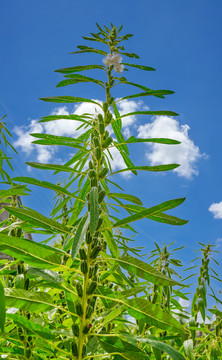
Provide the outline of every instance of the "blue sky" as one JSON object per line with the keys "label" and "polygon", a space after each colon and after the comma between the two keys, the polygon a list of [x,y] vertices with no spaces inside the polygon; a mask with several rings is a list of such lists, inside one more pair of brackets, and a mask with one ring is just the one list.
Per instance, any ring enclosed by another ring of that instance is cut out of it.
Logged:
{"label": "blue sky", "polygon": [[[128,52],[136,52],[140,57],[137,63],[154,67],[157,72],[130,71],[127,75],[130,81],[140,83],[152,89],[169,89],[176,92],[164,100],[158,99],[144,98],[142,103],[126,103],[121,110],[134,108],[140,109],[148,107],[152,110],[171,110],[179,113],[180,117],[166,119],[143,117],[131,119],[131,124],[125,124],[125,134],[153,136],[172,137],[182,141],[182,148],[177,147],[173,152],[166,148],[152,148],[141,145],[131,151],[134,164],[143,165],[172,159],[172,162],[181,161],[180,171],[161,174],[138,173],[140,175],[126,178],[120,176],[116,178],[127,192],[142,197],[145,206],[149,207],[170,199],[187,196],[185,203],[170,213],[189,220],[188,224],[182,227],[173,227],[146,220],[138,222],[134,227],[138,232],[136,246],[146,246],[146,252],[153,248],[153,240],[159,244],[175,241],[177,246],[186,245],[186,249],[177,254],[187,267],[189,261],[197,255],[192,252],[199,248],[198,241],[215,244],[218,250],[222,250],[222,237],[221,148],[222,123],[221,118],[221,84],[222,80],[221,65],[222,56],[221,43],[222,28],[221,19],[222,4],[220,0],[198,0],[192,1],[178,0],[98,1],[86,0],[80,3],[73,0],[58,0],[36,1],[20,0],[15,2],[1,1],[2,17],[0,25],[1,51],[0,115],[8,114],[6,119],[9,129],[13,132],[15,145],[20,155],[14,162],[15,176],[31,176],[45,181],[50,174],[27,168],[23,161],[35,161],[39,159],[56,162],[65,160],[66,155],[58,150],[53,153],[31,147],[28,132],[36,128],[39,117],[58,111],[53,104],[42,102],[37,98],[58,95],[69,95],[86,97],[103,100],[103,93],[90,86],[68,87],[56,89],[56,84],[63,78],[59,73],[53,73],[55,69],[83,64],[98,63],[102,62],[102,57],[95,55],[69,55],[77,45],[84,44],[80,37],[96,31],[95,23],[108,25],[112,22],[119,26],[123,24],[124,33],[133,33],[134,37],[125,45]],[[33,188],[33,195],[23,200],[24,204],[48,215],[50,214],[52,194]],[[130,94],[132,90],[123,86],[115,93],[116,97]],[[74,107],[68,105],[65,111],[72,112]],[[215,283],[217,296],[220,287]],[[220,261],[221,255],[217,254],[215,258]],[[213,203],[219,204],[215,206],[208,209]],[[42,128],[37,131],[47,131]],[[122,60],[130,63],[129,59]],[[58,127],[54,131],[61,131]],[[217,271],[222,275],[221,269]]]}

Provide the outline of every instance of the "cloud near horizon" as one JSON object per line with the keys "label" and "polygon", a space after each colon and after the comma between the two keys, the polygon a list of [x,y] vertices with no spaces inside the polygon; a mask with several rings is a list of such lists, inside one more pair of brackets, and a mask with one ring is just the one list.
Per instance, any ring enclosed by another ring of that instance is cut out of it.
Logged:
{"label": "cloud near horizon", "polygon": [[222,201],[218,203],[212,203],[209,208],[208,210],[213,213],[213,217],[216,219],[222,219]]}
{"label": "cloud near horizon", "polygon": [[[173,171],[182,177],[189,179],[194,175],[198,175],[196,164],[199,159],[204,156],[199,149],[190,138],[188,133],[190,128],[188,125],[180,125],[178,121],[171,117],[163,116],[152,117],[151,122],[140,125],[136,122],[141,119],[133,115],[122,118],[122,130],[125,137],[127,138],[133,134],[138,137],[142,138],[157,137],[162,137],[175,139],[181,141],[181,145],[166,145],[158,144],[146,145],[145,157],[148,161],[148,165],[158,165],[172,163],[179,163],[181,166]],[[85,131],[84,127],[78,129],[81,124],[79,121],[63,119],[44,123],[39,123],[34,118],[27,126],[15,127],[14,131],[17,136],[14,146],[21,149],[28,158],[31,154],[35,156],[37,161],[46,163],[50,161],[57,163],[61,161],[58,155],[58,147],[54,146],[46,146],[31,144],[35,139],[29,133],[48,133],[53,135],[77,137]],[[52,111],[51,115],[64,115],[75,114],[80,115],[84,113],[88,113],[95,114],[101,112],[101,108],[95,104],[87,103],[81,103],[74,106],[73,111],[69,112],[66,106],[57,107]],[[149,109],[142,101],[124,100],[117,103],[119,111],[121,115],[141,110],[147,110]],[[111,151],[113,158],[111,162],[114,171],[125,167],[123,160],[117,149],[112,148]],[[111,126],[109,126],[110,136],[114,135]],[[130,172],[121,174],[128,179]],[[102,101],[94,100],[100,103]]]}

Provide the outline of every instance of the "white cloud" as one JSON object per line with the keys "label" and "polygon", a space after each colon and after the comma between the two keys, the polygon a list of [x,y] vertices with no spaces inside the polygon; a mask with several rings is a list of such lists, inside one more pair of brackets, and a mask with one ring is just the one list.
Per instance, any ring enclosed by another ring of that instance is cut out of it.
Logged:
{"label": "white cloud", "polygon": [[179,304],[184,308],[188,308],[190,305],[190,300],[188,300],[180,298],[179,300]]}
{"label": "white cloud", "polygon": [[209,208],[209,211],[213,213],[213,217],[216,219],[222,219],[222,201],[218,203],[212,203]]}
{"label": "white cloud", "polygon": [[169,138],[177,140],[182,143],[178,145],[171,145],[155,144],[149,145],[149,149],[146,153],[146,158],[150,161],[151,165],[157,165],[164,164],[177,163],[181,165],[174,170],[179,176],[184,177],[188,179],[195,175],[199,174],[196,168],[196,163],[199,158],[204,156],[204,154],[201,154],[199,149],[190,138],[188,132],[190,128],[188,125],[180,125],[179,122],[171,117],[163,116],[152,117],[153,122],[143,125],[139,126],[138,131],[138,137],[144,138],[155,137],[165,138]]}

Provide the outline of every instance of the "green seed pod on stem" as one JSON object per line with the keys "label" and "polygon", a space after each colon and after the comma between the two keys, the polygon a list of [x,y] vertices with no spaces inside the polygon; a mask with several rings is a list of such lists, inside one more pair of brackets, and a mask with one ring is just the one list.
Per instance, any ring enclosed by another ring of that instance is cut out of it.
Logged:
{"label": "green seed pod on stem", "polygon": [[103,218],[99,218],[98,225],[97,226],[97,230],[100,228],[103,222]]}
{"label": "green seed pod on stem", "polygon": [[[104,134],[105,130],[105,128],[104,123],[99,123],[99,132],[102,136]],[[98,144],[97,146],[99,146]]]}
{"label": "green seed pod on stem", "polygon": [[82,298],[83,294],[83,292],[82,285],[79,283],[77,283],[76,286],[77,293],[80,298]]}
{"label": "green seed pod on stem", "polygon": [[74,335],[74,336],[79,337],[79,328],[78,324],[73,324],[72,327],[72,331]]}
{"label": "green seed pod on stem", "polygon": [[108,104],[105,102],[103,102],[103,108],[104,112],[107,112],[108,108]]}
{"label": "green seed pod on stem", "polygon": [[85,274],[88,272],[88,266],[86,261],[85,260],[81,262],[80,267],[82,273]]}
{"label": "green seed pod on stem", "polygon": [[82,349],[82,357],[84,357],[86,353],[86,344],[83,344]]}
{"label": "green seed pod on stem", "polygon": [[86,334],[88,333],[92,326],[92,324],[88,324],[84,326],[86,327],[83,328],[83,333]]}
{"label": "green seed pod on stem", "polygon": [[95,246],[92,251],[90,255],[91,260],[92,259],[95,259],[98,255],[99,253],[102,249],[103,248],[99,245],[97,246]]}
{"label": "green seed pod on stem", "polygon": [[79,251],[79,256],[81,260],[86,260],[87,259],[87,255],[85,249],[84,248],[80,248]]}
{"label": "green seed pod on stem", "polygon": [[100,142],[98,137],[94,137],[93,140],[94,146],[96,147],[100,146]]}
{"label": "green seed pod on stem", "polygon": [[91,160],[89,162],[89,169],[93,169],[93,164]]}
{"label": "green seed pod on stem", "polygon": [[92,281],[89,285],[87,289],[87,293],[88,295],[92,295],[96,289],[97,287],[97,282],[96,281]]}
{"label": "green seed pod on stem", "polygon": [[73,341],[71,344],[72,353],[74,356],[78,356],[78,348],[76,342]]}
{"label": "green seed pod on stem", "polygon": [[89,231],[86,232],[85,240],[87,244],[90,244],[92,242],[92,238]]}
{"label": "green seed pod on stem", "polygon": [[112,137],[109,137],[103,142],[102,147],[104,148],[108,148],[109,146],[110,145],[111,145],[113,141]]}
{"label": "green seed pod on stem", "polygon": [[88,304],[86,311],[86,319],[89,319],[91,316],[93,312],[93,308],[89,305]]}
{"label": "green seed pod on stem", "polygon": [[104,167],[104,169],[103,167],[99,173],[99,179],[102,179],[108,174],[109,170],[107,167]]}
{"label": "green seed pod on stem", "polygon": [[78,302],[77,302],[75,306],[76,308],[76,312],[79,317],[82,317],[83,313],[83,309],[81,304]]}
{"label": "green seed pod on stem", "polygon": [[104,120],[102,115],[100,112],[98,115],[98,119],[99,123],[103,123]]}
{"label": "green seed pod on stem", "polygon": [[100,160],[102,155],[101,148],[100,147],[96,147],[95,152],[95,156],[98,161]]}
{"label": "green seed pod on stem", "polygon": [[93,178],[96,177],[96,171],[94,169],[90,169],[88,172],[88,175],[91,180]]}
{"label": "green seed pod on stem", "polygon": [[91,187],[97,187],[97,183],[98,185],[97,180],[96,178],[92,178],[90,181]]}
{"label": "green seed pod on stem", "polygon": [[106,192],[105,191],[101,191],[99,194],[98,201],[100,203],[103,201],[106,195]]}

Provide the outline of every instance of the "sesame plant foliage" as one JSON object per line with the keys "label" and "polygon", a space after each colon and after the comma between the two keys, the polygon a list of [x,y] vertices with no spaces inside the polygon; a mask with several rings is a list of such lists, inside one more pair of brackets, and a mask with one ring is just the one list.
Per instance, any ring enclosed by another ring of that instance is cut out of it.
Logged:
{"label": "sesame plant foliage", "polygon": [[[81,65],[55,70],[65,76],[58,87],[83,83],[97,85],[104,89],[104,97],[101,102],[77,96],[57,96],[44,98],[40,100],[55,103],[90,103],[100,108],[99,112],[92,114],[51,115],[43,117],[39,122],[50,122],[65,119],[78,124],[83,131],[76,138],[40,133],[32,134],[34,143],[40,146],[64,146],[72,149],[72,156],[64,165],[28,162],[31,167],[68,175],[64,182],[53,182],[38,180],[31,177],[6,177],[5,185],[10,188],[0,191],[0,198],[9,204],[3,206],[9,213],[9,218],[0,225],[0,251],[13,258],[0,260],[0,324],[1,334],[0,355],[9,359],[71,359],[80,360],[85,359],[140,360],[195,359],[195,351],[203,360],[220,358],[219,336],[221,329],[221,313],[216,308],[217,334],[211,338],[215,346],[204,345],[209,332],[205,332],[201,340],[196,339],[197,313],[205,311],[206,303],[208,255],[204,255],[204,265],[192,306],[193,324],[175,319],[176,309],[182,309],[176,297],[186,297],[183,284],[173,267],[182,265],[171,255],[166,246],[162,251],[157,243],[148,262],[144,260],[138,248],[130,247],[132,223],[143,218],[171,225],[184,225],[187,221],[165,213],[183,203],[185,198],[166,200],[147,209],[140,199],[133,195],[125,193],[115,181],[115,173],[130,172],[134,175],[139,171],[167,171],[177,168],[178,164],[151,166],[134,165],[130,157],[130,144],[146,142],[167,144],[171,146],[180,142],[172,139],[160,138],[139,139],[132,136],[126,140],[122,132],[122,118],[132,115],[160,115],[177,116],[173,111],[137,111],[122,115],[118,112],[118,101],[152,95],[161,99],[174,92],[167,90],[154,90],[127,80],[124,74],[133,71],[153,71],[153,68],[124,60],[140,58],[135,54],[126,53],[123,45],[132,35],[121,35],[122,27],[117,28],[111,24],[111,28],[97,26],[99,31],[83,39],[94,44],[99,43],[99,49],[87,46],[78,46],[74,53],[89,53],[88,60],[96,53],[102,56],[98,64]],[[15,196],[26,195],[29,185],[42,187],[55,192],[55,202],[49,217],[20,204]],[[140,90],[115,101],[113,90],[120,83]],[[113,172],[111,164],[113,148],[119,152],[125,164],[124,168]],[[39,233],[45,236],[45,241],[35,243],[35,235]],[[100,75],[99,79],[88,75],[88,71]],[[32,233],[34,241],[26,238],[25,233]],[[2,152],[1,161],[6,160],[8,156]],[[1,163],[1,174],[6,174]],[[183,319],[189,320],[189,316],[183,315]],[[212,356],[215,347],[217,357]]]}

